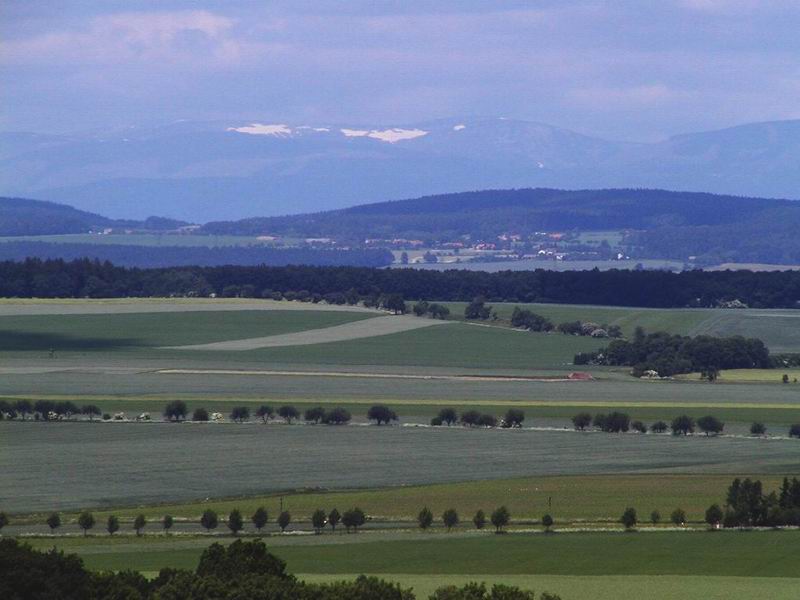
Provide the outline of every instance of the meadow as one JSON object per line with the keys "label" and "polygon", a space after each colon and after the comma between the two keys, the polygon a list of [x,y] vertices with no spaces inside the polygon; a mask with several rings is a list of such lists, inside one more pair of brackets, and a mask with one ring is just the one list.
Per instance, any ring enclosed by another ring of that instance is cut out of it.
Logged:
{"label": "meadow", "polygon": [[[418,534],[404,538],[394,534],[313,536],[302,539],[269,538],[268,549],[287,561],[288,570],[309,581],[331,581],[366,572],[413,586],[420,599],[442,584],[479,580],[517,585],[538,591],[549,590],[571,600],[707,598],[731,599],[761,597],[788,599],[796,597],[798,572],[794,550],[800,535],[796,532],[662,532],[658,533],[593,533],[541,535],[519,534]],[[193,568],[208,538],[165,539],[161,536],[148,538],[58,539],[56,547],[80,554],[91,569],[137,568],[152,573],[163,567]],[[52,548],[53,540],[32,540],[35,547]]]}

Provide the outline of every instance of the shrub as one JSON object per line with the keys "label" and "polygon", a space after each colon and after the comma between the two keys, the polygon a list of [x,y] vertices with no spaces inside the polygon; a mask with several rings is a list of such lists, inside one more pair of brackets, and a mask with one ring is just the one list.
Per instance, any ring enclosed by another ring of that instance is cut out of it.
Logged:
{"label": "shrub", "polygon": [[765,435],[767,430],[766,426],[760,422],[753,422],[750,428],[750,435]]}
{"label": "shrub", "polygon": [[661,515],[659,511],[654,509],[651,513],[650,518],[651,522],[653,525],[657,525],[661,520]]}
{"label": "shrub", "polygon": [[800,438],[800,424],[794,424],[790,426],[789,431],[789,437],[793,437]]}
{"label": "shrub", "polygon": [[523,422],[525,418],[524,412],[521,410],[512,408],[507,411],[505,416],[503,420],[506,427],[521,427]]}
{"label": "shrub", "polygon": [[630,425],[632,430],[633,430],[639,433],[646,433],[647,431],[647,427],[642,421],[636,420],[638,421],[632,421]]}
{"label": "shrub", "polygon": [[547,514],[545,514],[542,518],[542,524],[546,531],[549,532],[554,524],[554,520],[551,515]]}
{"label": "shrub", "polygon": [[650,430],[654,433],[662,433],[666,432],[668,428],[667,424],[663,421],[657,421],[651,425]]}
{"label": "shrub", "polygon": [[199,422],[205,422],[209,421],[209,415],[208,411],[204,408],[198,408],[194,410],[192,417],[192,421]]}

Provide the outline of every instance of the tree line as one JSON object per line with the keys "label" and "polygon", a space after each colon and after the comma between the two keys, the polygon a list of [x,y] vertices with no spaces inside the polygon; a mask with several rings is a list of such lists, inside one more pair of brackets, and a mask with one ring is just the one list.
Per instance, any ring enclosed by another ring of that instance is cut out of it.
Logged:
{"label": "tree line", "polygon": [[[615,411],[608,414],[599,412],[593,416],[587,412],[580,412],[571,418],[575,431],[585,431],[590,428],[609,433],[624,433],[631,431],[643,434],[649,432],[660,434],[668,431],[677,436],[693,434],[697,431],[707,436],[718,435],[724,432],[725,423],[713,415],[707,415],[697,419],[685,414],[675,417],[669,424],[661,420],[652,423],[649,427],[640,420],[634,420],[626,413]],[[758,421],[752,423],[749,428],[750,434],[754,436],[764,436],[767,432],[767,426],[762,422]],[[800,423],[789,426],[788,437],[800,439]]]}
{"label": "tree line", "polygon": [[355,294],[362,298],[395,295],[407,300],[446,301],[471,301],[480,295],[494,302],[593,304],[666,308],[671,307],[713,307],[724,301],[737,299],[755,308],[798,308],[800,296],[800,271],[770,272],[728,271],[687,271],[681,272],[612,270],[608,271],[507,271],[494,273],[461,270],[435,271],[408,269],[379,269],[356,267],[271,266],[180,267],[153,269],[124,268],[105,262],[82,259],[73,261],[28,259],[20,262],[0,261],[0,297],[146,297],[222,295],[224,289],[261,297],[305,291],[312,297],[328,294]]}
{"label": "tree line", "polygon": [[[15,539],[1,539],[0,547],[0,598],[45,598],[52,600],[161,600],[169,599],[214,600],[342,600],[416,600],[413,590],[374,577],[360,576],[354,580],[316,584],[303,582],[287,572],[285,562],[269,552],[263,542],[238,540],[228,545],[213,543],[204,550],[195,570],[162,568],[156,577],[148,578],[134,570],[93,572],[86,569],[80,556],[53,549],[42,553]],[[485,585],[472,583],[462,587],[450,586],[441,587],[430,596],[428,600],[560,600],[558,596],[546,593],[538,594],[499,584],[488,590]]]}
{"label": "tree line", "polygon": [[660,332],[647,334],[642,327],[637,327],[631,340],[620,339],[611,341],[606,347],[594,352],[576,354],[573,361],[576,365],[590,364],[632,367],[632,375],[639,377],[644,375],[669,376],[682,373],[699,372],[703,378],[714,381],[722,369],[768,369],[776,366],[765,344],[759,339],[736,336],[721,338],[709,336],[690,337]]}
{"label": "tree line", "polygon": [[[704,520],[711,528],[772,527],[800,526],[800,480],[795,477],[791,479],[784,477],[780,490],[764,493],[762,481],[756,480],[735,478],[728,488],[724,506],[715,503],[708,507],[704,515]],[[640,520],[635,508],[627,507],[619,520],[627,530],[633,529]],[[670,519],[673,524],[681,526],[687,523],[686,512],[679,508],[671,514]],[[660,523],[661,517],[659,511],[653,511],[649,519],[654,525]]]}

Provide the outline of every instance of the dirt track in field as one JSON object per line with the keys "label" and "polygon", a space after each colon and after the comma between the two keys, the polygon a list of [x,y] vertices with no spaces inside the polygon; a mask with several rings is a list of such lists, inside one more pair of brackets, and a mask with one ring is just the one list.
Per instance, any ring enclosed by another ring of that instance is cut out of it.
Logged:
{"label": "dirt track in field", "polygon": [[406,316],[384,316],[330,327],[285,334],[261,337],[191,345],[163,347],[165,349],[180,350],[227,351],[243,351],[264,348],[309,345],[358,339],[394,334],[426,327],[448,325],[454,322]]}

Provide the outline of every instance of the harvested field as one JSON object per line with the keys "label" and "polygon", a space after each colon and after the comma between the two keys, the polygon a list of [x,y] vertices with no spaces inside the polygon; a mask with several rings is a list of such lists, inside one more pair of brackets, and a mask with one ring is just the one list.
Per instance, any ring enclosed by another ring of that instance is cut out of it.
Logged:
{"label": "harvested field", "polygon": [[163,349],[179,350],[240,351],[291,346],[301,346],[354,340],[394,334],[426,327],[446,325],[453,322],[405,316],[385,316],[362,321],[358,321],[320,329],[313,329],[287,334],[183,346],[168,346]]}

